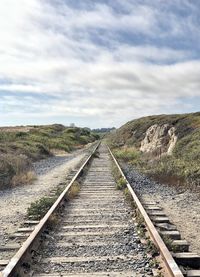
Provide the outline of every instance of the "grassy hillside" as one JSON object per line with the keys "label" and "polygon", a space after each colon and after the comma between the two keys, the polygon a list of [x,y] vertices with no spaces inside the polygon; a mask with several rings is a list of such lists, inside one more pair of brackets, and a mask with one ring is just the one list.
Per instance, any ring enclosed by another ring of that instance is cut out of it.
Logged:
{"label": "grassy hillside", "polygon": [[4,188],[13,185],[30,182],[34,177],[31,171],[31,166],[33,161],[36,161],[52,155],[55,150],[60,150],[68,152],[79,147],[96,140],[98,136],[83,128],[73,127],[65,127],[62,125],[56,124],[54,125],[25,127],[17,128],[2,128],[0,131],[0,188]]}
{"label": "grassy hillside", "polygon": [[[117,130],[108,137],[109,145],[114,149],[116,156],[120,159],[133,164],[139,170],[160,181],[176,184],[185,185],[192,187],[200,186],[200,112],[196,113],[175,115],[162,115],[145,117],[131,121],[130,121]],[[147,129],[154,124],[162,125],[165,124],[175,127],[176,131],[177,141],[174,149],[171,155],[167,155],[157,156],[152,153],[143,153],[139,150],[140,148],[141,142],[145,137]]]}

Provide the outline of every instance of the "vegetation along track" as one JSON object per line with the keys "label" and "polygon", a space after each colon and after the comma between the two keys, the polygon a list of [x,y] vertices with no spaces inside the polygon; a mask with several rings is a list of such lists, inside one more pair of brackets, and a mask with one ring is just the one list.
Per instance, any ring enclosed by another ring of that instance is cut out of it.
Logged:
{"label": "vegetation along track", "polygon": [[[1,276],[5,277],[10,276],[33,276],[37,277],[70,276],[135,276],[147,277],[152,276],[151,263],[153,259],[146,254],[146,247],[140,242],[132,214],[134,210],[126,200],[122,191],[116,189],[116,184],[111,170],[113,159],[122,177],[126,180],[111,152],[110,153],[106,145],[101,144],[98,149],[99,155],[95,152],[90,156],[74,177],[70,183],[62,193],[48,212],[40,222],[35,225],[33,221],[28,222],[36,227],[26,228],[20,231],[34,230],[22,246],[2,271]],[[145,221],[150,234],[161,253],[169,276],[174,276],[179,277],[183,276],[171,255],[138,199],[127,181],[126,182],[129,192],[136,204],[138,209]],[[66,195],[76,181],[79,176],[81,185],[80,192],[71,201],[67,202],[65,200]],[[58,215],[58,206],[62,207],[59,211],[59,216],[55,217],[55,210]]]}

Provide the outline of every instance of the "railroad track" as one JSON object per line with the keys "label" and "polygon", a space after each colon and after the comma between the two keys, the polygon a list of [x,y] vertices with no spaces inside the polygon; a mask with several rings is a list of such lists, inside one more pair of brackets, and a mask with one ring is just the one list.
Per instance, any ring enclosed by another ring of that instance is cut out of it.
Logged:
{"label": "railroad track", "polygon": [[[3,277],[11,276],[18,277],[29,276],[42,277],[71,276],[75,277],[82,276],[88,277],[93,276],[121,276],[134,277],[132,276],[145,277],[152,276],[151,262],[152,258],[146,255],[146,249],[145,245],[141,244],[133,219],[133,208],[126,200],[122,191],[116,189],[116,184],[111,170],[113,161],[120,171],[122,178],[125,178],[116,160],[106,145],[101,144],[98,149],[99,153],[98,157],[93,153],[80,168],[71,181],[48,212],[40,222],[30,220],[26,223],[28,227],[20,229],[15,239],[19,241],[20,239],[27,238],[10,261],[4,260],[0,261],[0,266],[5,266],[0,274]],[[171,254],[164,243],[146,211],[157,213],[161,212],[155,203],[146,203],[144,208],[138,199],[127,180],[126,179],[127,187],[139,212],[143,217],[150,235],[161,254],[165,268],[169,276],[182,277],[183,275]],[[81,184],[81,189],[77,196],[68,202],[65,201],[66,195],[76,180]],[[53,230],[49,231],[47,227],[53,214],[59,210],[59,219]],[[187,271],[188,276],[200,276],[198,271]],[[14,245],[11,250],[15,250]]]}

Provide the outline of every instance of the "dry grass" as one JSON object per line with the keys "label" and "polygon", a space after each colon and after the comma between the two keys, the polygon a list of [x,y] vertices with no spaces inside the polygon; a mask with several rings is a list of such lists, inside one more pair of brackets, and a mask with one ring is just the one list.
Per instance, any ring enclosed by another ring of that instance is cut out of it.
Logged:
{"label": "dry grass", "polygon": [[8,154],[1,154],[0,157],[0,189],[9,187],[14,185],[31,183],[35,178],[34,174],[31,169],[31,164],[27,157],[25,155],[15,156]]}
{"label": "dry grass", "polygon": [[29,171],[27,172],[23,172],[17,175],[13,176],[12,180],[11,181],[11,185],[14,186],[20,185],[23,184],[23,185],[25,184],[29,184],[34,183],[32,182],[36,180],[36,175],[33,171]]}
{"label": "dry grass", "polygon": [[112,166],[111,171],[112,169],[112,174],[116,182],[122,177],[120,172],[116,165],[113,163]]}
{"label": "dry grass", "polygon": [[117,180],[117,184],[116,187],[118,190],[122,190],[126,188],[126,184],[127,184],[126,180],[122,177],[121,177]]}
{"label": "dry grass", "polygon": [[133,162],[134,160],[138,160],[140,153],[135,147],[128,147],[126,146],[119,149],[116,149],[113,151],[116,158],[122,160],[126,162],[131,162],[129,161]]}
{"label": "dry grass", "polygon": [[72,185],[67,194],[67,200],[73,199],[78,194],[80,190],[80,185],[76,180]]}
{"label": "dry grass", "polygon": [[52,214],[49,218],[48,220],[47,227],[49,230],[53,230],[55,226],[59,223],[59,218],[57,214]]}

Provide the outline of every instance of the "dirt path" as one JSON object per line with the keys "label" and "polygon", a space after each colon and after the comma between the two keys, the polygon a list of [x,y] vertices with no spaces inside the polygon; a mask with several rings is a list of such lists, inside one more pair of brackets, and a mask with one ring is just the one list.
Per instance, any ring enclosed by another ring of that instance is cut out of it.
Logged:
{"label": "dirt path", "polygon": [[196,253],[200,254],[200,195],[196,193],[191,192],[187,190],[178,191],[174,187],[162,184],[156,183],[150,180],[146,177],[141,175],[136,171],[129,166],[123,166],[129,181],[139,196],[144,200],[153,200],[158,202],[160,207],[162,207],[172,223],[176,225],[181,234],[182,238],[187,240],[191,245],[190,249]]}
{"label": "dirt path", "polygon": [[88,147],[81,150],[78,150],[70,154],[66,154],[65,156],[58,156],[46,159],[39,162],[34,165],[38,178],[32,185],[21,186],[10,189],[4,191],[0,191],[0,240],[1,244],[5,244],[9,235],[17,230],[20,224],[23,220],[30,203],[48,194],[49,191],[63,181],[71,169],[73,169],[84,159],[88,152]]}

